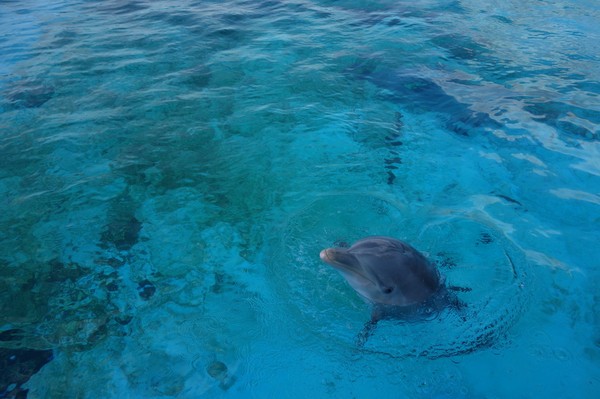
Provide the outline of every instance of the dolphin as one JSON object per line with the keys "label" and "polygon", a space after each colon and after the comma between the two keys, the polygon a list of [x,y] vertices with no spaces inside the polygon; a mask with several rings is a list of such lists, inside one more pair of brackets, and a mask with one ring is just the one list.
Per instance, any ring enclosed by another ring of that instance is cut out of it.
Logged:
{"label": "dolphin", "polygon": [[320,259],[338,270],[354,290],[373,306],[371,319],[359,335],[357,343],[361,347],[373,332],[378,321],[387,318],[398,318],[411,319],[430,315],[448,306],[460,308],[463,304],[446,289],[443,278],[435,266],[421,253],[405,242],[385,236],[373,236],[361,239],[348,248],[326,248],[320,252]]}

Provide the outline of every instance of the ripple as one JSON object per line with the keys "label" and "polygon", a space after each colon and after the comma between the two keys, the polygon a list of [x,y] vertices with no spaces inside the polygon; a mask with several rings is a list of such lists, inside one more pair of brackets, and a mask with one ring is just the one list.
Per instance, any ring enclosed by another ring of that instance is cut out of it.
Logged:
{"label": "ripple", "polygon": [[380,322],[374,335],[364,346],[366,352],[382,353],[395,357],[423,357],[434,358],[471,352],[481,347],[497,345],[513,323],[519,319],[527,300],[527,280],[526,265],[522,253],[496,228],[462,216],[442,219],[410,213],[408,207],[383,196],[348,193],[322,195],[289,219],[279,244],[276,248],[270,268],[271,283],[278,291],[284,302],[288,303],[292,322],[303,326],[324,340],[333,340],[338,344],[353,347],[356,335],[369,317],[369,308],[335,271],[321,262],[318,255],[321,249],[338,242],[352,242],[367,235],[387,235],[407,240],[437,263],[449,286],[464,288],[457,294],[468,305],[465,311],[446,310],[433,320],[413,322],[394,320]]}

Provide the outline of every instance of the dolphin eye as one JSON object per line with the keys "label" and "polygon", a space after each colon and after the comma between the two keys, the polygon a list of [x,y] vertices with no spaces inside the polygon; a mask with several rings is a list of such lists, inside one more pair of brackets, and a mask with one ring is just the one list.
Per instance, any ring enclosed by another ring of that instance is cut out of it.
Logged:
{"label": "dolphin eye", "polygon": [[384,292],[382,293],[389,294],[393,291],[393,288],[391,287],[385,287],[382,291]]}

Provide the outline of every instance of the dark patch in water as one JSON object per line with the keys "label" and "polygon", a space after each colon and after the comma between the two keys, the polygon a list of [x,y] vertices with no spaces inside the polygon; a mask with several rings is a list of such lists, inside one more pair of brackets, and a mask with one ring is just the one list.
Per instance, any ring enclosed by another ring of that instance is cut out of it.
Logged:
{"label": "dark patch in water", "polygon": [[55,258],[48,263],[50,270],[46,278],[47,282],[55,283],[59,283],[67,281],[74,282],[85,276],[89,274],[90,270],[79,265],[75,263],[66,264],[62,262]]}
{"label": "dark patch in water", "polygon": [[156,288],[153,283],[148,280],[142,280],[138,285],[138,292],[141,298],[145,300],[149,300],[155,293],[156,292]]}
{"label": "dark patch in water", "polygon": [[101,238],[102,244],[113,244],[116,249],[121,250],[130,250],[132,246],[137,243],[142,225],[133,215],[122,215],[124,216],[114,218],[107,226],[105,231],[102,233]]}
{"label": "dark patch in water", "polygon": [[494,240],[492,236],[489,233],[485,232],[481,232],[479,236],[478,242],[484,244],[489,244],[493,242]]}
{"label": "dark patch in water", "polygon": [[513,22],[510,18],[499,15],[494,15],[491,17],[501,22],[508,24],[512,24]]}
{"label": "dark patch in water", "polygon": [[6,97],[9,102],[9,106],[16,108],[38,108],[54,97],[55,91],[53,87],[41,83],[29,82],[22,82],[10,90],[6,96]]}
{"label": "dark patch in water", "polygon": [[76,42],[78,38],[77,32],[69,30],[65,30],[56,35],[56,38],[51,44],[52,47],[59,48],[69,45]]}
{"label": "dark patch in water", "polygon": [[449,117],[445,126],[447,128],[455,133],[465,137],[472,136],[477,131],[482,128],[489,127],[499,127],[498,123],[490,119],[488,115],[480,112],[474,112],[469,110],[462,115],[452,116]]}
{"label": "dark patch in water", "polygon": [[0,332],[0,341],[6,342],[11,341],[17,341],[21,339],[25,333],[26,332],[20,329],[10,329]]}
{"label": "dark patch in water", "polygon": [[469,37],[457,34],[449,34],[447,35],[440,35],[433,38],[432,43],[437,46],[446,49],[450,54],[452,58],[464,60],[471,60],[479,58],[489,54],[489,50],[482,45],[474,41]]}
{"label": "dark patch in water", "polygon": [[240,292],[240,290],[246,290],[248,287],[230,274],[222,270],[218,270],[213,273],[214,281],[210,288],[210,292],[216,294],[220,294],[233,291]]}
{"label": "dark patch in water", "polygon": [[387,180],[387,184],[390,185],[392,185],[394,182],[396,178],[396,175],[391,171],[387,171],[387,176],[388,176]]}
{"label": "dark patch in water", "polygon": [[209,84],[212,74],[210,69],[207,66],[201,65],[192,69],[182,72],[185,76],[183,82],[189,85],[196,89],[201,89],[205,87]]}
{"label": "dark patch in water", "polygon": [[209,376],[219,382],[219,387],[223,390],[227,390],[232,387],[236,380],[235,376],[229,375],[229,371],[227,367],[223,362],[216,360],[207,365],[206,370]]}
{"label": "dark patch in water", "polygon": [[110,257],[109,258],[96,260],[97,265],[98,264],[104,264],[110,266],[114,268],[118,268],[126,264],[127,260],[122,258]]}
{"label": "dark patch in water", "polygon": [[211,292],[218,294],[223,292],[225,281],[225,277],[226,277],[223,273],[219,272],[215,272],[214,275],[214,283],[211,287]]}
{"label": "dark patch in water", "polygon": [[[394,125],[389,134],[385,137],[386,145],[390,147],[398,147],[402,145],[402,141],[400,139],[404,125],[403,120],[403,116],[400,112],[396,112],[395,115]],[[390,155],[384,159],[385,166],[387,174],[387,184],[392,185],[396,178],[394,170],[397,170],[402,162],[401,158],[396,150],[390,150]]]}
{"label": "dark patch in water", "polygon": [[122,335],[128,333],[116,317],[121,317],[118,305],[112,299],[113,291],[119,288],[118,282],[122,278],[117,271],[105,267],[96,270],[71,262],[63,262],[57,258],[47,262],[32,262],[6,268],[0,264],[0,289],[10,301],[5,301],[0,308],[1,319],[7,327],[15,323],[19,328],[5,328],[0,333],[0,347],[45,349],[50,345],[76,351],[89,350],[109,335]]}
{"label": "dark patch in water", "polygon": [[374,74],[376,70],[378,65],[378,60],[369,58],[367,59],[359,59],[353,62],[350,66],[346,68],[345,72],[352,76],[362,78],[367,78],[373,74]]}
{"label": "dark patch in water", "polygon": [[22,389],[22,385],[24,384],[46,364],[53,359],[53,354],[52,350],[14,349],[0,348],[0,398],[27,398],[28,390]]}
{"label": "dark patch in water", "polygon": [[502,194],[496,194],[496,196],[506,201],[517,205],[522,207],[522,204],[518,201],[512,198]]}
{"label": "dark patch in water", "polygon": [[105,288],[109,293],[118,291],[120,287],[118,283],[119,279],[119,274],[115,271],[113,271],[109,273],[103,273],[99,276],[101,281],[101,286]]}
{"label": "dark patch in water", "polygon": [[468,137],[485,128],[497,128],[501,126],[486,114],[470,110],[468,104],[461,103],[452,96],[447,94],[438,84],[431,80],[416,76],[400,74],[391,71],[375,73],[364,77],[388,92],[383,95],[390,96],[392,100],[401,104],[405,108],[415,112],[433,112],[438,113],[446,128],[459,135]]}
{"label": "dark patch in water", "polygon": [[393,18],[387,22],[387,26],[391,27],[394,26],[399,25],[401,22],[400,18],[395,17]]}
{"label": "dark patch in water", "polygon": [[448,286],[447,289],[452,291],[459,292],[471,292],[472,290],[472,288],[468,287],[452,286]]}
{"label": "dark patch in water", "polygon": [[115,282],[111,282],[106,285],[106,289],[110,292],[114,292],[118,290],[119,287],[118,286]]}
{"label": "dark patch in water", "polygon": [[242,39],[243,35],[240,31],[233,28],[219,28],[213,32],[213,35],[226,38],[238,38]]}
{"label": "dark patch in water", "polygon": [[226,273],[221,271],[215,271],[214,274],[214,282],[210,289],[211,293],[219,294],[224,293],[226,289],[231,288],[235,288],[238,284],[234,278]]}
{"label": "dark patch in water", "polygon": [[444,252],[438,252],[436,255],[435,263],[437,264],[439,268],[451,269],[457,266],[456,261],[452,256]]}
{"label": "dark patch in water", "polygon": [[115,321],[121,325],[126,326],[124,325],[128,325],[133,319],[133,316],[129,315],[120,315],[116,317],[115,316]]}
{"label": "dark patch in water", "polygon": [[196,26],[199,22],[196,17],[196,16],[192,14],[175,13],[167,16],[166,21],[171,24],[177,26]]}

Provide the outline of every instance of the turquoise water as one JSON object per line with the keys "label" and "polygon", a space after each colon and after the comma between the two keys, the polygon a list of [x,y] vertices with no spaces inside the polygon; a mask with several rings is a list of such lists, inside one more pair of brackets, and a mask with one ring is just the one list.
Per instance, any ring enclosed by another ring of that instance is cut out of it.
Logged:
{"label": "turquoise water", "polygon": [[[310,397],[369,398],[591,398],[600,395],[600,10],[594,1],[303,1],[65,1],[53,3],[33,1],[0,1],[0,398],[301,398]],[[372,234],[390,235],[408,241],[436,262],[449,285],[465,288],[456,294],[468,305],[464,315],[448,310],[428,321],[383,320],[362,349],[354,342],[371,310],[333,269],[318,260],[321,248],[350,241]]]}

